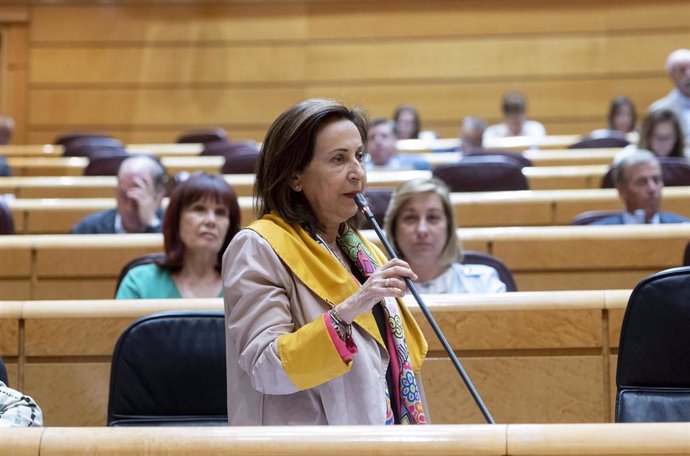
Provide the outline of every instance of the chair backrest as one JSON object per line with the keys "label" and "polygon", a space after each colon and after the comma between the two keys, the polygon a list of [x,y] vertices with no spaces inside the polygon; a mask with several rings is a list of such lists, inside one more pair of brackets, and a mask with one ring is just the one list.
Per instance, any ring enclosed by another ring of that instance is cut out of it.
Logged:
{"label": "chair backrest", "polygon": [[[659,157],[664,185],[668,187],[677,186],[690,186],[690,161],[683,157]],[[601,188],[613,188],[614,186],[612,173],[614,169],[610,168],[609,169],[602,179]]]}
{"label": "chair backrest", "polygon": [[15,228],[13,216],[12,211],[2,197],[0,197],[0,235],[10,235],[15,233]]}
{"label": "chair backrest", "polygon": [[[367,201],[376,221],[382,229],[384,225],[384,217],[394,190],[393,188],[385,187],[373,187],[367,189],[364,194]],[[362,225],[361,229],[373,229],[373,225],[367,219]]]}
{"label": "chair backrest", "polygon": [[9,386],[9,382],[8,375],[4,361],[0,355],[0,381],[2,381],[5,385]]}
{"label": "chair backrest", "polygon": [[686,245],[684,252],[683,261],[682,265],[685,266],[690,266],[690,243],[689,241]]}
{"label": "chair backrest", "polygon": [[70,140],[63,145],[64,149],[63,156],[80,156],[89,157],[96,154],[107,154],[126,153],[125,147],[123,143],[116,139],[108,137],[94,136],[95,137],[77,138]]}
{"label": "chair backrest", "polygon": [[523,175],[520,165],[512,157],[504,156],[488,155],[490,156],[471,156],[463,158],[459,163],[437,167],[433,172],[434,176],[439,178],[447,184],[451,192],[470,192],[516,190],[529,190],[527,178]]}
{"label": "chair backrest", "polygon": [[141,318],[126,329],[117,341],[112,359],[107,419],[108,426],[188,426],[227,425],[227,399],[224,312],[219,311],[176,311],[159,313]]}
{"label": "chair backrest", "polygon": [[119,168],[123,161],[127,159],[130,155],[126,154],[100,155],[95,155],[89,158],[89,162],[85,168],[83,174],[86,176],[117,176]]}
{"label": "chair backrest", "polygon": [[504,156],[509,158],[516,162],[521,168],[526,167],[532,167],[533,165],[532,161],[520,153],[514,152],[499,151],[495,150],[487,149],[478,149],[470,149],[466,151],[463,151],[463,158],[474,156]]}
{"label": "chair backrest", "polygon": [[73,133],[59,136],[56,140],[55,144],[62,145],[65,150],[63,155],[68,156],[78,156],[79,152],[71,152],[72,148],[87,145],[110,145],[123,147],[123,143],[119,140],[106,135],[91,133]]}
{"label": "chair backrest", "polygon": [[463,253],[462,264],[480,264],[492,267],[497,271],[500,279],[506,286],[506,291],[511,292],[517,291],[517,287],[512,273],[506,265],[498,258],[488,253],[465,250]]}
{"label": "chair backrest", "polygon": [[[245,141],[243,142],[235,142],[227,143],[224,153],[218,155],[224,155],[226,160],[222,168],[222,174],[254,174],[260,154],[260,151],[255,142],[251,141]],[[207,144],[205,148],[213,148],[216,144]]]}
{"label": "chair backrest", "polygon": [[690,294],[690,267],[679,267],[657,273],[644,279],[635,287],[630,296],[621,328],[616,379],[617,389],[615,422],[663,422],[690,421],[690,323],[690,302],[687,298]]}
{"label": "chair backrest", "polygon": [[12,175],[11,168],[7,162],[6,158],[4,156],[0,156],[0,177],[8,177]]}
{"label": "chair backrest", "polygon": [[198,143],[227,142],[228,140],[227,132],[222,127],[210,127],[201,129],[193,130],[182,133],[176,140],[177,143]]}
{"label": "chair backrest", "polygon": [[588,225],[594,222],[604,218],[612,215],[621,214],[621,211],[597,210],[592,210],[583,212],[577,215],[570,221],[569,225]]}
{"label": "chair backrest", "polygon": [[161,252],[157,252],[140,256],[133,259],[126,263],[121,269],[120,273],[116,282],[115,293],[116,294],[122,281],[129,271],[135,267],[142,265],[154,263],[162,260],[165,258],[165,254]]}
{"label": "chair backrest", "polygon": [[613,136],[609,136],[607,137],[588,137],[568,146],[568,149],[593,148],[608,148],[625,147],[630,143],[625,138]]}

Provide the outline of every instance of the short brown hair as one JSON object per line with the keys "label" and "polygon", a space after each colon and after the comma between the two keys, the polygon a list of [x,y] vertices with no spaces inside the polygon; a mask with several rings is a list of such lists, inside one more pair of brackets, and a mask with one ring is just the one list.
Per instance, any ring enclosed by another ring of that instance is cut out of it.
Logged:
{"label": "short brown hair", "polygon": [[363,144],[367,143],[367,120],[364,111],[358,108],[349,109],[338,101],[323,99],[309,99],[289,108],[276,119],[269,129],[263,143],[262,152],[258,161],[254,189],[258,216],[262,216],[274,212],[289,223],[305,225],[311,228],[318,228],[319,224],[302,192],[295,192],[291,186],[293,176],[306,168],[313,158],[316,138],[325,125],[334,120],[349,120],[355,125],[359,132]]}
{"label": "short brown hair", "polygon": [[211,175],[202,172],[194,174],[186,180],[178,184],[173,191],[166,209],[163,224],[163,229],[165,257],[158,265],[162,268],[174,272],[182,269],[184,260],[185,248],[180,236],[180,219],[183,211],[192,204],[202,199],[209,198],[224,206],[228,210],[229,224],[222,246],[217,257],[216,270],[221,271],[222,256],[229,243],[241,227],[241,215],[237,197],[233,188],[219,175]]}
{"label": "short brown hair", "polygon": [[504,114],[522,114],[526,112],[527,105],[527,101],[525,96],[521,92],[515,91],[505,93],[502,99],[502,110]]}

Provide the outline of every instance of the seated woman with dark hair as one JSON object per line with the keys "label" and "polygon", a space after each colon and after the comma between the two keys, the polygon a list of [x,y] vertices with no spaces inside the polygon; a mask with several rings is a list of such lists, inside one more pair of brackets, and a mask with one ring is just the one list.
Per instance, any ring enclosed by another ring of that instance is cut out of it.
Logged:
{"label": "seated woman with dark hair", "polygon": [[222,296],[221,266],[222,256],[227,246],[240,228],[240,211],[236,194],[220,175],[198,173],[179,184],[172,193],[165,215],[163,227],[165,258],[157,263],[137,266],[128,272],[117,291],[116,299],[195,298]]}
{"label": "seated woman with dark hair", "polygon": [[644,119],[640,136],[639,144],[639,148],[648,150],[658,157],[685,157],[685,143],[680,122],[672,110],[665,109],[661,109],[649,113]]}
{"label": "seated woman with dark hair", "polygon": [[448,189],[443,182],[435,178],[422,178],[409,181],[398,187],[392,197],[384,221],[387,237],[391,240],[401,259],[407,261],[418,278],[415,285],[421,293],[483,293],[506,292],[506,286],[500,279],[497,270],[487,265],[471,264],[459,264],[462,254],[458,238]]}

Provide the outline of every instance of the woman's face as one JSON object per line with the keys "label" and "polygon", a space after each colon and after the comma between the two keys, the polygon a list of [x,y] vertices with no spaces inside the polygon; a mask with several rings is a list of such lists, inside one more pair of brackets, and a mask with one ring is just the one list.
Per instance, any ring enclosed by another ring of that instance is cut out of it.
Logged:
{"label": "woman's face", "polygon": [[354,199],[356,193],[364,191],[366,184],[366,175],[364,167],[365,149],[358,129],[350,120],[338,119],[327,123],[316,136],[313,157],[305,169],[294,176],[291,187],[296,191],[303,193],[317,219],[327,231],[336,230],[341,224],[355,215],[358,209]]}
{"label": "woman's face", "polygon": [[415,134],[415,116],[413,112],[409,111],[402,111],[399,115],[396,124],[396,129],[398,133],[398,139],[415,139],[414,132]]}
{"label": "woman's face", "polygon": [[440,196],[432,191],[414,196],[407,201],[400,211],[396,221],[396,242],[403,254],[404,258],[415,263],[422,263],[436,261],[440,256],[446,244],[448,223]]}
{"label": "woman's face", "polygon": [[665,157],[670,155],[674,147],[677,140],[674,127],[672,122],[658,122],[651,130],[649,140],[649,147],[653,153],[661,157]]}
{"label": "woman's face", "polygon": [[632,108],[628,105],[621,105],[618,109],[614,114],[613,119],[613,128],[618,131],[622,132],[627,133],[633,130],[634,126],[632,123],[633,121],[633,117]]}
{"label": "woman's face", "polygon": [[206,251],[217,254],[221,249],[230,224],[229,213],[228,209],[211,198],[203,198],[189,205],[182,210],[179,227],[180,231],[180,238],[186,249],[201,252]]}

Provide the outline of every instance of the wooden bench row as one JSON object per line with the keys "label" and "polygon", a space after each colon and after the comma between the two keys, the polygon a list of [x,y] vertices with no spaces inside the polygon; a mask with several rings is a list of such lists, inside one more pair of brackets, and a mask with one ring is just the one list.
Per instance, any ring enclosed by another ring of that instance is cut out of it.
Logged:
{"label": "wooden bench row", "polygon": [[[465,249],[491,253],[499,257],[513,273],[520,291],[632,288],[644,277],[660,270],[681,265],[685,247],[690,239],[690,225],[642,225],[638,226],[467,228],[457,229]],[[117,278],[123,265],[135,257],[162,250],[162,234],[123,235],[36,235],[0,237],[0,247],[4,261],[0,262],[0,299],[97,299],[114,297]],[[366,236],[380,244],[373,231],[365,231]]]}
{"label": "wooden bench row", "polygon": [[[622,204],[615,189],[584,189],[580,190],[551,190],[461,193],[452,193],[451,199],[457,223],[463,227],[547,226],[568,225],[578,213],[593,210],[622,211]],[[96,211],[114,208],[116,203],[113,197],[94,198],[33,198],[9,199],[7,203],[12,211],[15,224],[15,232],[19,234],[67,234],[71,227],[84,217]],[[663,210],[673,212],[690,217],[690,187],[668,187],[663,190]],[[253,198],[249,196],[239,196],[242,224],[247,225],[256,218]],[[237,188],[249,191],[249,182],[238,183]],[[86,187],[73,187],[75,192],[88,191]]]}
{"label": "wooden bench row", "polygon": [[[143,153],[165,157],[193,156],[201,154],[204,145],[197,143],[165,143],[163,144],[127,144],[126,147],[129,153]],[[0,156],[11,157],[62,157],[64,153],[64,146],[51,144],[36,144],[34,145],[8,145],[0,146]]]}
{"label": "wooden bench row", "polygon": [[262,455],[267,456],[336,456],[362,453],[385,456],[402,454],[419,454],[457,456],[514,456],[559,455],[601,456],[606,455],[633,456],[689,455],[687,439],[690,428],[689,423],[648,423],[644,424],[516,424],[441,426],[392,426],[386,429],[377,426],[233,427],[203,428],[50,428],[0,429],[0,440],[8,454],[26,456],[72,455],[77,456],[151,456],[177,454],[193,454],[197,456],[218,456],[231,454],[238,456]]}
{"label": "wooden bench row", "polygon": [[[616,351],[622,319],[630,290],[526,292],[483,295],[425,295],[426,302],[496,421],[502,423],[608,422],[612,419],[615,390]],[[36,399],[43,409],[49,426],[96,426],[105,424],[111,357],[117,338],[136,318],[164,310],[223,309],[222,299],[121,301],[109,300],[0,302],[0,351],[6,359],[11,383]],[[429,341],[429,353],[422,372],[432,420],[436,423],[483,423],[483,418],[413,299],[409,295],[406,300]]]}

